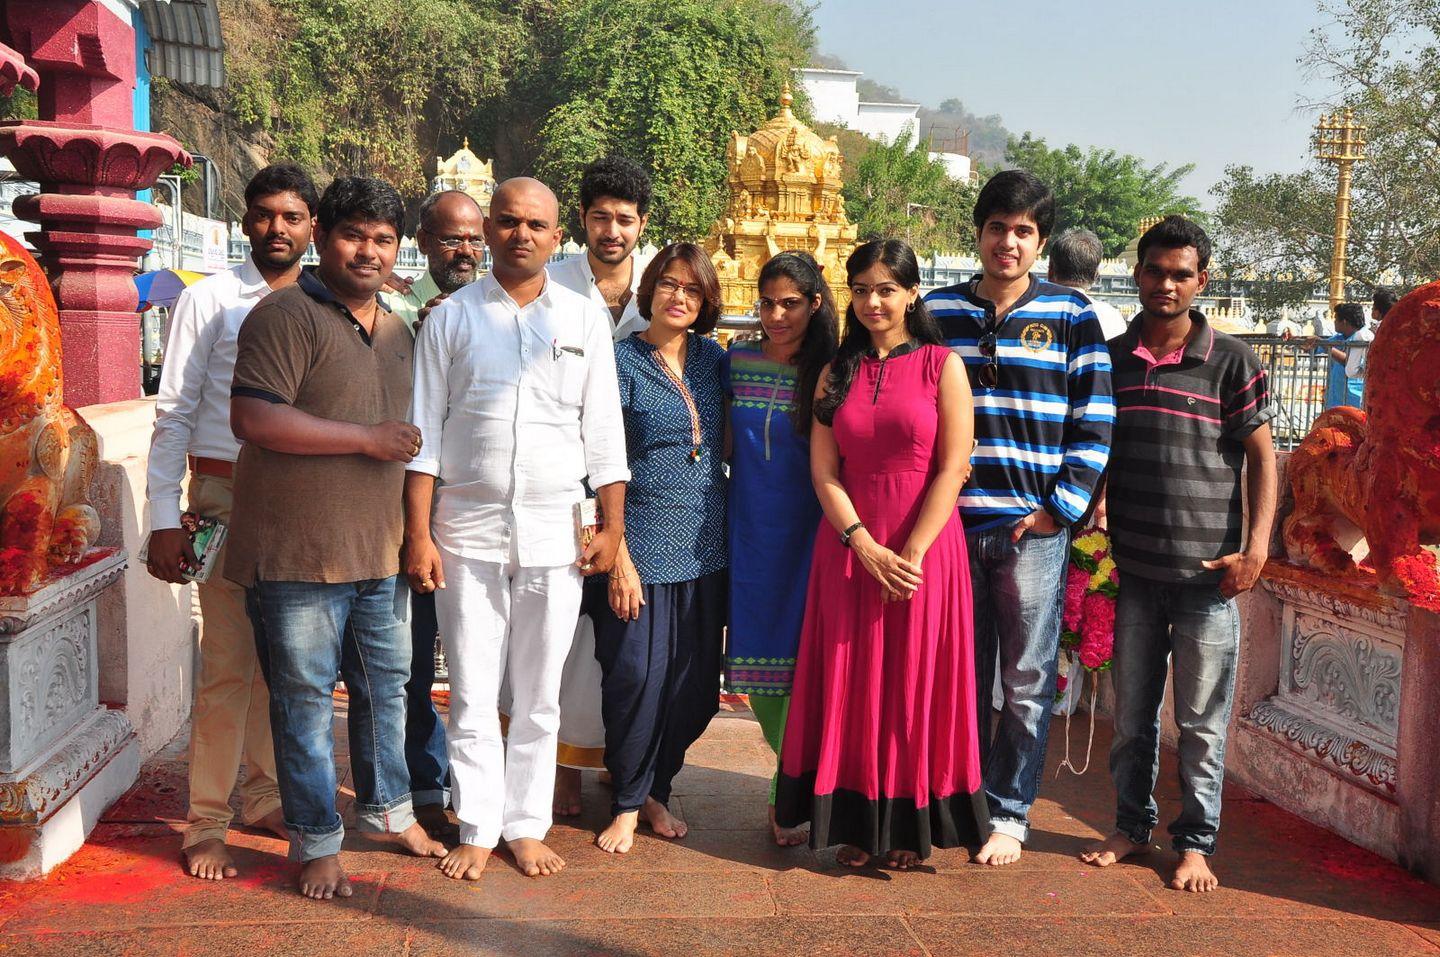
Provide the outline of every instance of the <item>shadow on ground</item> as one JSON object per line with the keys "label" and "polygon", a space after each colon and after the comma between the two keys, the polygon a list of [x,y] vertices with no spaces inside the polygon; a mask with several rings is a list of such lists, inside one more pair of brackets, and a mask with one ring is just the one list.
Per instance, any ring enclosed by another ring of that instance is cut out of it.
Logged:
{"label": "shadow on ground", "polygon": [[[1101,725],[1087,775],[1055,774],[1063,748],[1064,723],[1057,723],[1032,841],[1020,864],[1000,870],[973,865],[965,849],[938,851],[920,872],[853,871],[835,864],[832,851],[775,847],[766,824],[765,799],[774,759],[747,712],[718,716],[676,782],[674,808],[692,827],[684,841],[666,841],[642,829],[632,853],[613,857],[593,846],[593,836],[608,820],[609,792],[587,774],[584,815],[556,825],[550,842],[568,861],[566,872],[548,879],[525,878],[500,856],[474,884],[446,881],[428,861],[402,857],[351,833],[343,856],[357,891],[347,902],[310,902],[295,894],[283,843],[261,833],[233,832],[241,878],[214,886],[184,876],[178,855],[185,791],[183,739],[148,764],[136,789],[115,805],[82,851],[42,882],[0,885],[0,955],[163,954],[250,957],[265,955],[611,955],[615,957],[813,954],[838,955],[1129,955],[1133,954],[1440,955],[1440,891],[1396,867],[1235,788],[1229,788],[1218,870],[1226,886],[1211,896],[1167,891],[1169,851],[1101,871],[1081,864],[1075,855],[1113,824],[1113,796],[1105,766],[1109,727]],[[1162,767],[1162,823],[1177,809],[1173,759],[1167,754]],[[344,722],[337,721],[337,746],[344,764]],[[341,774],[341,806],[352,798]]]}

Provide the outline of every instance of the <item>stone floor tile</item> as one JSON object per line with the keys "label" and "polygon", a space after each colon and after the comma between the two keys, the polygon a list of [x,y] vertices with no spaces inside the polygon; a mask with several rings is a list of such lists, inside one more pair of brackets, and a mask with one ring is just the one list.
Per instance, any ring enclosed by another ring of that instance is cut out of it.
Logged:
{"label": "stone floor tile", "polygon": [[680,795],[682,817],[692,829],[749,830],[762,830],[769,834],[768,813],[768,783],[766,791],[753,795],[689,793]]}
{"label": "stone floor tile", "polygon": [[0,953],[8,957],[184,957],[254,957],[258,955],[339,954],[348,957],[396,957],[405,951],[407,931],[405,927],[349,924],[250,924],[233,927],[186,927],[119,932],[50,934],[0,939]]}
{"label": "stone floor tile", "polygon": [[937,871],[925,868],[902,872],[873,868],[854,871],[836,864],[821,872],[794,870],[775,875],[770,884],[781,914],[884,914],[907,915],[919,914],[1061,916],[1125,916],[1166,914],[1154,897],[1129,880],[1098,881],[1083,874],[990,869],[977,866],[969,871]]}
{"label": "stone floor tile", "polygon": [[1440,921],[1418,923],[1402,922],[1409,929],[1418,936],[1432,945],[1440,953]]}
{"label": "stone floor tile", "polygon": [[1248,954],[1269,957],[1433,957],[1435,950],[1397,925],[1362,919],[1345,920],[1241,919],[1218,917],[1201,921],[1182,917],[1131,917],[1121,920],[1048,916],[1030,919],[1010,917],[978,920],[931,917],[909,918],[910,927],[932,957],[1050,957],[1067,954],[1089,957],[1225,957]]}
{"label": "stone floor tile", "polygon": [[817,957],[925,957],[905,926],[894,918],[811,918],[771,917],[734,919],[652,919],[572,921],[478,921],[423,925],[415,927],[409,950],[411,957],[480,957],[522,955],[529,957],[574,957],[579,954],[611,957],[669,957],[680,954],[690,957],[780,957],[784,955],[813,955]]}
{"label": "stone floor tile", "polygon": [[297,867],[276,854],[265,854],[247,847],[237,847],[232,851],[241,876],[215,884],[190,878],[182,870],[178,840],[148,839],[107,846],[86,848],[81,859],[70,862],[43,882],[41,892],[20,902],[11,920],[0,926],[0,938],[20,934],[58,933],[83,928],[96,931],[220,924],[288,922],[329,922],[363,919],[374,904],[383,874],[351,873],[356,893],[346,901],[317,902],[304,899],[293,889]]}
{"label": "stone floor tile", "polygon": [[740,871],[631,873],[570,870],[549,878],[529,878],[496,860],[476,882],[453,881],[438,873],[394,872],[386,882],[375,913],[387,920],[414,923],[443,917],[457,919],[492,918],[573,919],[652,917],[746,917],[774,915],[775,910],[764,872]]}
{"label": "stone floor tile", "polygon": [[740,830],[696,829],[692,826],[688,836],[678,840],[663,839],[644,829],[637,832],[636,844],[624,855],[606,853],[594,845],[595,832],[566,827],[552,828],[546,843],[567,860],[567,869],[645,872],[653,871],[778,870],[816,866],[814,854],[807,847],[779,848],[768,830]]}

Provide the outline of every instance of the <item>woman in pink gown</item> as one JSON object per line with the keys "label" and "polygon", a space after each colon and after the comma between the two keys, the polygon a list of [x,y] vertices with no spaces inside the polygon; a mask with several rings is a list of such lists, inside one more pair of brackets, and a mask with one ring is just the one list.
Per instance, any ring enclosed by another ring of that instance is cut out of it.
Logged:
{"label": "woman in pink gown", "polygon": [[902,869],[928,856],[932,847],[977,846],[989,833],[989,817],[981,780],[976,723],[970,586],[965,538],[955,504],[969,472],[974,410],[961,360],[941,345],[939,331],[919,297],[919,271],[914,253],[904,242],[889,240],[863,244],[846,261],[852,298],[844,339],[817,392],[811,447],[811,475],[825,515],[817,534],[776,800],[777,822],[790,828],[810,821],[813,848],[841,844],[838,860],[857,867],[877,856]]}

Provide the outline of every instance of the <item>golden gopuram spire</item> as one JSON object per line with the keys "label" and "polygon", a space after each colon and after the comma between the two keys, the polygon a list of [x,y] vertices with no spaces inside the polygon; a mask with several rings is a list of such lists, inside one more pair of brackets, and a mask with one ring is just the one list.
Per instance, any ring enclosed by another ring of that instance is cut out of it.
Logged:
{"label": "golden gopuram spire", "polygon": [[493,173],[493,162],[482,160],[470,149],[467,136],[461,148],[448,158],[437,157],[437,174],[431,182],[431,193],[454,189],[461,190],[472,196],[480,206],[484,214],[488,217],[491,200],[496,184]]}
{"label": "golden gopuram spire", "polygon": [[748,136],[732,132],[727,152],[729,203],[725,216],[715,224],[704,243],[720,276],[725,314],[750,315],[757,297],[756,280],[763,264],[783,250],[804,250],[816,257],[842,311],[849,300],[844,265],[855,244],[857,229],[847,219],[841,194],[842,157],[835,138],[823,139],[793,115],[790,106],[793,101],[788,83],[781,94],[781,112]]}

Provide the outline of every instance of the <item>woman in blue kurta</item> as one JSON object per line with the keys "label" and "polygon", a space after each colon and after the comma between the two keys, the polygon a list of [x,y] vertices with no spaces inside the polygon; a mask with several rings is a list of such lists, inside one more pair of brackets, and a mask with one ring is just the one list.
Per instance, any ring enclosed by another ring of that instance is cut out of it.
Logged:
{"label": "woman in blue kurta", "polygon": [[[822,513],[810,478],[809,439],[813,400],[821,370],[833,358],[837,340],[837,321],[830,292],[814,259],[804,252],[785,252],[771,258],[760,272],[758,310],[764,338],[733,343],[730,352],[732,455],[729,505],[731,572],[727,668],[727,690],[749,696],[750,707],[777,756],[780,751],[803,616],[812,548]],[[774,820],[775,781],[772,777],[769,816],[775,841],[784,847],[805,842],[805,830],[780,828]]]}
{"label": "woman in blue kurta", "polygon": [[704,335],[714,329],[720,313],[720,286],[711,261],[696,244],[679,243],[660,251],[645,270],[637,291],[638,308],[650,327],[616,343],[615,352],[631,479],[626,488],[625,539],[609,581],[609,607],[595,612],[596,656],[602,668],[601,704],[606,734],[605,762],[613,783],[612,823],[596,838],[602,850],[621,853],[629,849],[641,815],[661,837],[683,838],[687,827],[667,810],[672,779],[682,766],[687,748],[701,736],[718,709],[727,596],[726,481],[723,469],[727,367],[726,351]]}

